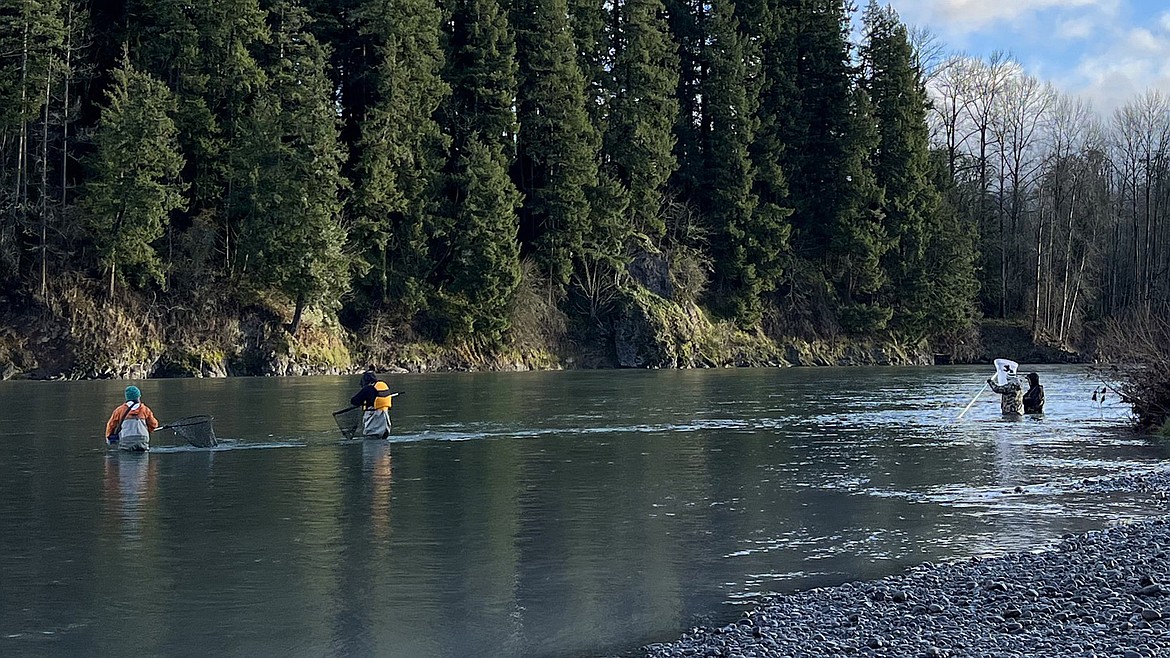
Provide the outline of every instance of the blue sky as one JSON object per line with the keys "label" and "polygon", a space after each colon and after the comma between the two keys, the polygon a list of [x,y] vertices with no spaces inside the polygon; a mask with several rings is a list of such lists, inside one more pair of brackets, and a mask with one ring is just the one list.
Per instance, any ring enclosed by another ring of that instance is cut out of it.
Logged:
{"label": "blue sky", "polygon": [[1061,91],[1090,99],[1096,108],[1106,114],[1148,89],[1158,89],[1170,95],[1170,0],[888,0],[906,24],[927,28],[950,50],[984,58],[996,49],[1012,54],[1028,73],[1041,80],[1051,82]]}

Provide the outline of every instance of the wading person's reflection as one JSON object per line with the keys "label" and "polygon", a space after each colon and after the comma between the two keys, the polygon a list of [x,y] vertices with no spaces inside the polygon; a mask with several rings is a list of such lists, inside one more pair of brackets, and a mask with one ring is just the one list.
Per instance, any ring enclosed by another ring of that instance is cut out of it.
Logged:
{"label": "wading person's reflection", "polygon": [[390,519],[390,497],[392,477],[392,465],[390,445],[383,441],[368,441],[363,442],[363,476],[370,481],[370,515],[372,526],[372,533],[375,539],[382,541],[388,540]]}
{"label": "wading person's reflection", "polygon": [[386,654],[387,647],[379,645],[384,621],[388,615],[385,607],[389,591],[388,583],[393,567],[390,545],[390,517],[392,469],[390,445],[383,440],[365,440],[362,445],[360,482],[354,482],[354,497],[358,502],[349,514],[343,515],[340,532],[345,558],[338,563],[336,581],[341,595],[333,612],[331,624],[335,654],[347,656]]}
{"label": "wading person's reflection", "polygon": [[122,523],[122,530],[125,537],[133,539],[140,537],[140,527],[144,509],[156,497],[158,484],[157,468],[148,453],[131,453],[119,451],[106,455],[103,487],[107,503],[112,504],[116,502]]}

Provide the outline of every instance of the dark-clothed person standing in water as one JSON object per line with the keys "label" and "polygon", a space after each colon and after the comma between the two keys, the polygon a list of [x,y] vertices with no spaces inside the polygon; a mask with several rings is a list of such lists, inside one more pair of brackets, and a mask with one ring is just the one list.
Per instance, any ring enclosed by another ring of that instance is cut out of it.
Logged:
{"label": "dark-clothed person standing in water", "polygon": [[386,384],[377,378],[376,374],[371,370],[363,374],[361,380],[362,389],[351,398],[351,405],[364,409],[362,428],[364,436],[374,438],[385,438],[389,436],[391,424],[389,414],[393,395]]}
{"label": "dark-clothed person standing in water", "polygon": [[1043,387],[1039,384],[1039,377],[1037,373],[1033,372],[1026,375],[1029,383],[1029,388],[1024,394],[1023,398],[1024,414],[1042,414],[1044,410],[1044,402],[1045,400]]}

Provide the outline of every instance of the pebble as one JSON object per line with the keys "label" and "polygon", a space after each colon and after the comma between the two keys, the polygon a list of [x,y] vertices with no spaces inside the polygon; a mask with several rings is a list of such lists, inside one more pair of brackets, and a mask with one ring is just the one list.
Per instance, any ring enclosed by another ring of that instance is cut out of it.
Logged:
{"label": "pebble", "polygon": [[[755,658],[849,658],[887,656],[935,658],[996,658],[1014,656],[1051,656],[1129,658],[1170,657],[1170,601],[1161,580],[1170,572],[1170,517],[1065,536],[1050,550],[971,559],[949,564],[925,564],[880,580],[771,596],[737,623],[693,629],[677,641],[650,645],[629,655],[663,658],[670,656],[739,656]],[[1140,476],[1086,480],[1073,488],[1099,494],[1115,491],[1170,492],[1170,469]]]}

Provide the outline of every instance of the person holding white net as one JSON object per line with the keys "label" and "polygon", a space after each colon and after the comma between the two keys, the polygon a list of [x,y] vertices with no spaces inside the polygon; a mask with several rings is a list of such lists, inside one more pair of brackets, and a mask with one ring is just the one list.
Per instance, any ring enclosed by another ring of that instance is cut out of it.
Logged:
{"label": "person holding white net", "polygon": [[992,390],[1001,396],[1001,413],[1006,417],[1022,417],[1024,413],[1024,393],[1017,376],[1018,366],[1015,362],[1005,359],[995,359],[997,370],[995,378],[989,378],[987,382]]}

